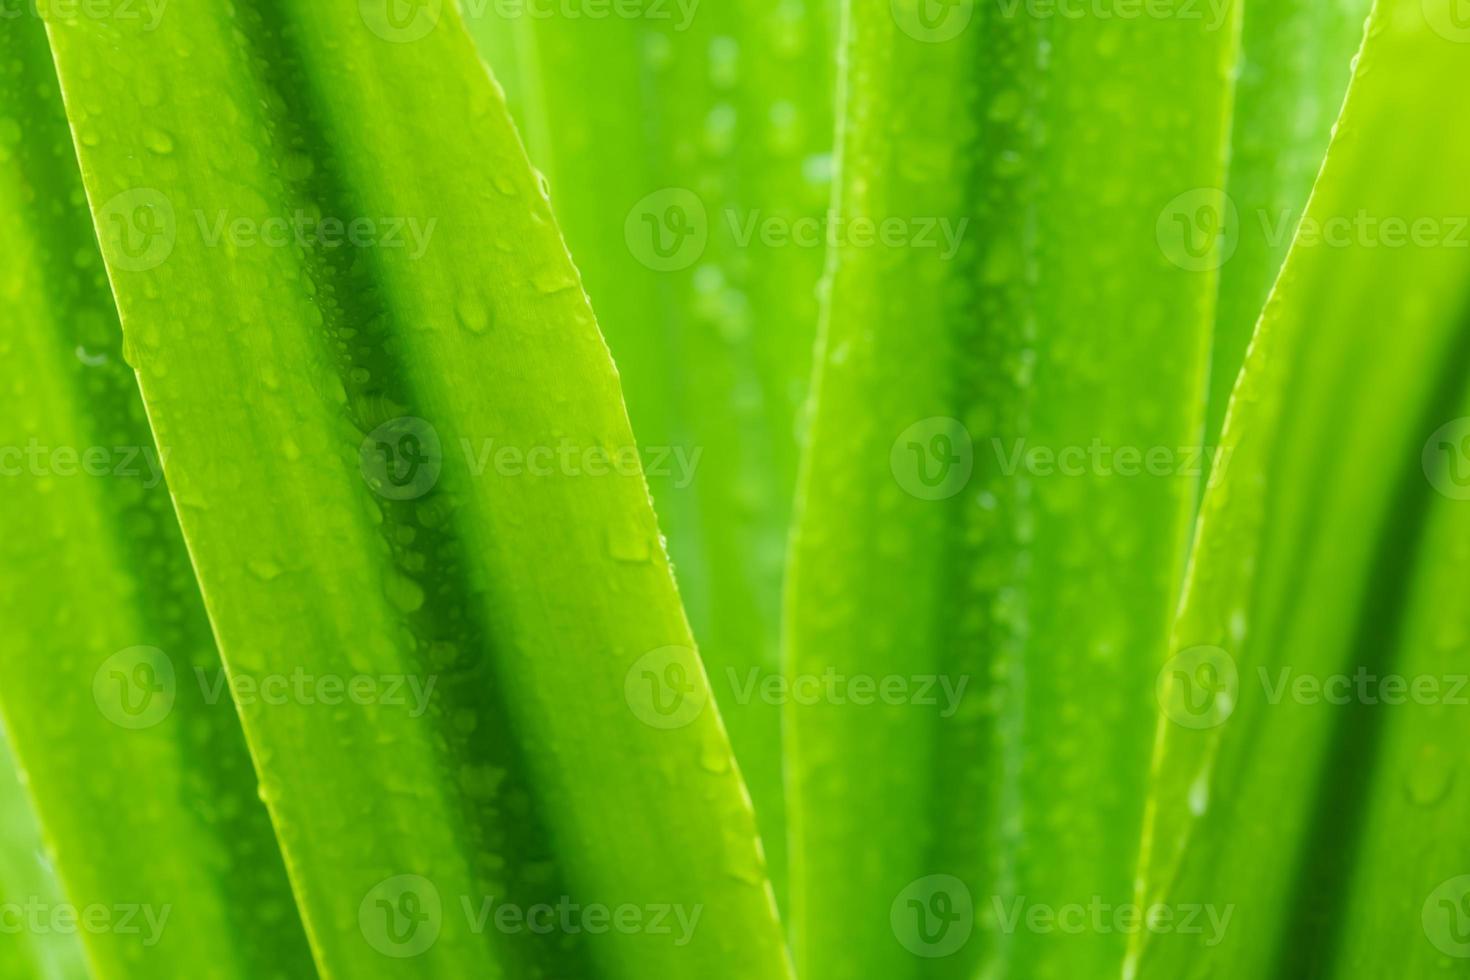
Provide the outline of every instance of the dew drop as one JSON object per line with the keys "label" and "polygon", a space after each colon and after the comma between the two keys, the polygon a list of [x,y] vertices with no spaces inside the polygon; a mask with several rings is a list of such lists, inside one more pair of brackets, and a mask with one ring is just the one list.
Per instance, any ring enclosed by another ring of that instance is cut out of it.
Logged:
{"label": "dew drop", "polygon": [[387,597],[393,606],[404,613],[414,613],[421,609],[425,600],[424,590],[417,582],[399,573],[393,573],[388,578],[385,589]]}
{"label": "dew drop", "polygon": [[263,581],[272,581],[281,575],[282,569],[277,563],[267,560],[256,559],[247,562],[247,569],[255,576]]}
{"label": "dew drop", "polygon": [[653,559],[653,546],[651,537],[642,528],[630,524],[609,529],[607,539],[607,550],[610,557],[616,561],[631,564],[645,564]]}
{"label": "dew drop", "polygon": [[490,312],[482,303],[469,299],[463,299],[456,305],[456,313],[460,323],[470,333],[481,335],[488,331],[493,321]]}
{"label": "dew drop", "polygon": [[151,151],[160,155],[168,155],[174,151],[174,140],[168,133],[156,128],[150,128],[144,131],[144,145]]}
{"label": "dew drop", "polygon": [[735,39],[727,36],[721,36],[711,40],[709,47],[709,75],[711,83],[717,88],[728,89],[735,87],[739,79],[739,44]]}
{"label": "dew drop", "polygon": [[1445,799],[1453,782],[1455,772],[1453,762],[1441,748],[1433,743],[1421,746],[1407,773],[1406,790],[1410,800],[1416,805],[1427,808],[1435,806]]}

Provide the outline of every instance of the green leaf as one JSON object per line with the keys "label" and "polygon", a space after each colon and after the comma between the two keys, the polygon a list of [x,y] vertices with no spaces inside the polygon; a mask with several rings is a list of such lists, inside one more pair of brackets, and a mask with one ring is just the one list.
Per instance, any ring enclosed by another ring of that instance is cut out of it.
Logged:
{"label": "green leaf", "polygon": [[702,5],[685,1],[614,6],[607,18],[487,16],[470,21],[484,54],[509,80],[534,161],[549,175],[554,205],[619,367],[680,585],[742,771],[750,787],[779,895],[785,863],[779,684],[780,591],[797,460],[797,414],[806,390],[817,317],[816,287],[825,261],[832,119],[832,59],[828,3],[815,0],[732,0]]}
{"label": "green leaf", "polygon": [[52,923],[52,911],[65,906],[64,895],[50,865],[24,781],[11,752],[4,731],[0,729],[0,900],[6,909],[7,929],[0,936],[0,976],[8,980],[79,980],[88,976],[80,944],[74,934],[50,928],[24,928],[31,922]]}
{"label": "green leaf", "polygon": [[0,295],[8,312],[0,374],[0,475],[6,498],[0,513],[0,660],[5,728],[24,769],[66,899],[28,919],[25,927],[47,930],[76,922],[97,977],[172,976],[248,977],[313,975],[311,961],[230,698],[212,697],[202,678],[219,679],[222,669],[159,467],[160,458],[145,420],[135,378],[121,358],[121,335],[90,222],[42,23],[27,13],[0,29],[0,77],[8,94],[0,129]]}
{"label": "green leaf", "polygon": [[1229,397],[1239,373],[1251,335],[1283,261],[1319,169],[1351,72],[1350,59],[1360,43],[1370,0],[1264,0],[1243,4],[1241,48],[1231,142],[1224,251],[1212,363],[1206,445],[1217,446]]}
{"label": "green leaf", "polygon": [[1163,659],[1196,491],[1217,255],[1179,231],[1190,206],[1214,201],[1221,185],[1235,32],[1231,6],[1190,5],[1196,16],[1116,18],[1010,15],[1005,5],[959,3],[942,7],[901,2],[848,4],[839,178],[841,219],[903,234],[850,239],[837,248],[790,581],[789,630],[791,682],[824,685],[819,704],[789,708],[794,940],[803,977],[1102,976],[1122,962],[1121,934],[1028,929],[1031,910],[1128,901],[1146,786],[1157,663]]}
{"label": "green leaf", "polygon": [[167,473],[322,972],[335,976],[783,976],[787,967],[750,809],[674,588],[609,356],[536,178],[452,5],[331,4],[272,0],[242,7],[193,8],[146,33],[128,24],[57,24],[52,40],[129,348],[159,443],[172,448]]}
{"label": "green leaf", "polygon": [[1464,738],[1463,691],[1453,690],[1464,673],[1465,438],[1470,432],[1470,326],[1466,306],[1470,149],[1464,103],[1448,101],[1432,125],[1403,126],[1404,105],[1426,93],[1456,91],[1470,69],[1470,38],[1447,0],[1383,0],[1376,9],[1326,164],[1252,347],[1225,425],[1228,467],[1205,501],[1189,583],[1160,687],[1164,708],[1141,877],[1141,900],[1170,906],[1208,906],[1231,919],[1221,934],[1140,933],[1130,955],[1129,976],[1174,978],[1264,976],[1429,976],[1469,953],[1458,927],[1467,883],[1461,839],[1466,788],[1452,747]]}

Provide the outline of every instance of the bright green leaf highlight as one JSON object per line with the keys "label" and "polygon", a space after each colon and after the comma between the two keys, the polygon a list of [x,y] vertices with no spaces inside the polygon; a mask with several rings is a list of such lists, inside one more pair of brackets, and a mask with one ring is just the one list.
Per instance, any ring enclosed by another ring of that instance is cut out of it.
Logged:
{"label": "bright green leaf highlight", "polygon": [[[501,976],[785,976],[785,956],[750,809],[674,588],[609,357],[537,180],[454,10],[434,4],[394,20],[381,7],[273,1],[242,8],[193,8],[146,35],[135,27],[73,23],[55,29],[54,44],[133,364],[160,444],[171,447],[168,475],[313,944],[326,975]],[[582,910],[636,908],[646,927],[536,931],[494,918],[501,910],[572,902]],[[272,699],[273,679],[300,675],[307,693]]]}
{"label": "bright green leaf highlight", "polygon": [[1143,903],[1209,905],[1232,919],[1216,943],[1175,931],[1135,936],[1128,976],[1186,978],[1260,976],[1429,976],[1470,951],[1455,937],[1467,884],[1459,842],[1465,791],[1450,753],[1463,734],[1463,708],[1452,707],[1454,676],[1463,676],[1464,615],[1450,596],[1463,587],[1464,538],[1467,345],[1466,215],[1470,215],[1470,143],[1462,103],[1448,103],[1436,126],[1403,126],[1407,101],[1460,86],[1470,68],[1470,32],[1455,29],[1448,0],[1388,0],[1377,7],[1325,165],[1233,397],[1224,437],[1230,465],[1206,497],[1185,598],[1160,688],[1164,709],[1141,877]]}
{"label": "bright green leaf highlight", "polygon": [[835,228],[827,221],[832,141],[832,63],[828,4],[817,0],[728,0],[722,3],[629,5],[641,16],[599,18],[487,16],[470,21],[489,61],[508,70],[533,159],[548,175],[554,205],[616,360],[679,582],[742,771],[750,787],[779,894],[785,862],[780,712],[785,699],[779,662],[780,591],[797,462],[797,415],[806,390],[817,317],[817,284]]}
{"label": "bright green leaf highlight", "polygon": [[0,29],[0,75],[7,95],[0,133],[0,297],[11,316],[0,344],[4,505],[0,512],[0,605],[3,708],[10,742],[25,769],[64,892],[64,907],[41,913],[43,935],[73,914],[98,980],[136,976],[246,978],[313,975],[311,961],[231,700],[216,688],[222,668],[162,477],[161,456],[149,432],[134,376],[122,359],[122,339],[94,236],[41,22],[25,16]]}
{"label": "bright green leaf highlight", "polygon": [[1029,909],[1128,900],[1147,778],[1157,666],[1163,659],[1196,493],[1218,255],[1184,222],[1222,186],[1235,29],[1230,5],[1215,18],[1040,17],[990,4],[931,6],[906,2],[848,4],[839,174],[841,219],[910,232],[838,246],[792,563],[788,630],[792,683],[843,677],[841,696],[789,709],[794,944],[799,971],[813,980],[854,977],[1089,976],[1122,957],[1124,936],[1092,930],[1080,935],[1027,928]]}

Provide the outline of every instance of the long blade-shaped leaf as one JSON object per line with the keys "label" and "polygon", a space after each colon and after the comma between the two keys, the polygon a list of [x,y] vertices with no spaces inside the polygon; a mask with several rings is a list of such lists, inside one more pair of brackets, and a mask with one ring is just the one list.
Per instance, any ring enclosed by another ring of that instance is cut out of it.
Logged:
{"label": "long blade-shaped leaf", "polygon": [[64,895],[48,858],[23,775],[14,761],[5,733],[0,729],[0,899],[6,915],[6,928],[0,936],[0,976],[7,980],[81,980],[88,976],[76,931],[56,929],[55,911],[66,908]]}
{"label": "long blade-shaped leaf", "polygon": [[531,17],[515,7],[472,20],[475,32],[492,65],[513,67],[532,158],[550,175],[553,203],[624,379],[632,422],[652,467],[650,482],[700,648],[753,800],[779,894],[785,861],[778,679],[780,588],[796,466],[796,416],[806,385],[817,318],[816,286],[825,260],[830,163],[832,62],[827,0],[728,0],[720,3],[633,3],[627,17]]}
{"label": "long blade-shaped leaf", "polygon": [[1470,336],[1466,315],[1470,145],[1464,101],[1450,101],[1433,125],[1404,125],[1404,100],[1461,86],[1470,68],[1470,39],[1447,0],[1383,0],[1376,9],[1327,161],[1234,395],[1224,434],[1231,460],[1220,484],[1207,494],[1173,658],[1160,678],[1164,710],[1141,878],[1142,899],[1152,904],[1210,906],[1229,928],[1190,933],[1161,930],[1136,936],[1129,973],[1142,977],[1427,976],[1470,951],[1463,943],[1463,812],[1453,806],[1466,792],[1452,774],[1464,713],[1442,701],[1463,669],[1463,614],[1436,603],[1464,573],[1464,503],[1439,498],[1463,495]]}
{"label": "long blade-shaped leaf", "polygon": [[[792,682],[835,675],[847,684],[820,706],[790,709],[796,850],[792,900],[798,965],[808,978],[1003,975],[1103,976],[1123,959],[1118,932],[1030,929],[1033,914],[1129,898],[1151,737],[1154,674],[1164,651],[1195,493],[1213,298],[1212,246],[1180,233],[1176,219],[1221,185],[1234,29],[1230,4],[1165,18],[1043,17],[1005,5],[850,2],[840,171],[842,220],[910,231],[838,247],[791,584],[790,629]],[[961,247],[946,251],[943,236],[910,237],[936,226],[959,234]]]}
{"label": "long blade-shaped leaf", "polygon": [[176,523],[133,375],[121,358],[122,339],[90,221],[42,24],[27,14],[0,26],[0,79],[7,94],[0,140],[0,295],[8,312],[0,374],[0,461],[5,497],[0,513],[0,665],[6,677],[0,695],[12,744],[25,769],[66,896],[66,907],[37,921],[76,923],[99,977],[313,975],[310,958],[231,700],[216,687],[222,668]]}
{"label": "long blade-shaped leaf", "polygon": [[1217,446],[1229,397],[1242,365],[1248,342],[1288,248],[1320,166],[1351,72],[1350,59],[1360,42],[1370,0],[1248,0],[1242,6],[1242,33],[1225,214],[1227,249],[1221,252],[1220,292],[1213,349],[1206,445]]}
{"label": "long blade-shaped leaf", "polygon": [[[146,34],[129,25],[57,24],[52,39],[130,349],[157,436],[172,449],[168,473],[315,948],[329,975],[512,976],[782,976],[786,966],[751,813],[675,592],[608,354],[534,175],[452,6],[262,0],[234,7],[197,5]],[[306,693],[268,700],[268,681],[303,675]]]}

